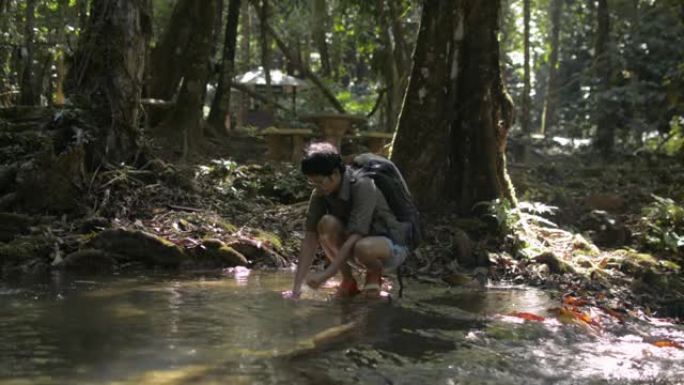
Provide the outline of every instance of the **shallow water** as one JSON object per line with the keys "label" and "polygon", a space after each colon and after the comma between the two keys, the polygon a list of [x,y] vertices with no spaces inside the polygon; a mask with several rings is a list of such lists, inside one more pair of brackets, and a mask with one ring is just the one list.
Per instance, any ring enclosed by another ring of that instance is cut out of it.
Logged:
{"label": "shallow water", "polygon": [[15,384],[450,384],[644,383],[675,384],[684,379],[684,352],[676,348],[659,348],[645,341],[652,338],[684,342],[684,329],[678,325],[645,323],[618,326],[599,331],[585,327],[554,322],[527,322],[502,315],[518,310],[548,316],[547,309],[558,305],[544,292],[526,287],[489,287],[485,290],[444,288],[413,281],[407,282],[404,299],[335,301],[329,298],[332,289],[307,293],[299,300],[284,299],[280,293],[291,286],[292,273],[231,270],[221,273],[111,277],[71,277],[58,274],[40,282],[0,282],[0,385]]}

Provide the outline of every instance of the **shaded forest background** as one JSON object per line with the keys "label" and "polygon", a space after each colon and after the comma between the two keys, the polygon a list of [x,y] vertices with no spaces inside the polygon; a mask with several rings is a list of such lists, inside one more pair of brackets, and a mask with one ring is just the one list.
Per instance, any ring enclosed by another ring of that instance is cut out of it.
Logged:
{"label": "shaded forest background", "polygon": [[[549,284],[555,274],[566,274],[565,284],[593,290],[619,283],[654,295],[666,290],[658,305],[671,314],[682,314],[684,291],[681,269],[684,234],[684,7],[680,0],[509,0],[494,1],[338,0],[0,0],[0,234],[2,263],[24,271],[90,264],[122,267],[143,259],[143,264],[181,266],[189,259],[202,266],[230,264],[283,266],[296,255],[298,225],[309,190],[292,162],[265,162],[263,127],[249,122],[244,112],[256,106],[270,117],[267,125],[285,129],[312,128],[309,114],[348,114],[365,119],[359,130],[395,135],[386,153],[400,166],[421,208],[427,213],[427,240],[412,261],[414,270],[442,277],[449,285],[458,281],[459,268],[488,267],[491,276]],[[295,98],[270,84],[275,70],[307,82]],[[239,75],[262,68],[265,84],[252,89],[235,80]],[[358,149],[342,145],[345,156]]]}
{"label": "shaded forest background", "polygon": [[[682,22],[684,7],[677,1],[559,1],[505,1],[501,5],[501,59],[506,87],[515,102],[518,119],[513,131],[592,139],[606,153],[614,149],[635,150],[650,144],[673,154],[681,148],[684,36]],[[207,69],[206,81],[212,90],[205,103],[212,109],[208,120],[215,128],[225,122],[216,116],[236,106],[219,106],[233,75],[261,66],[314,80],[319,87],[302,94],[296,104],[298,115],[326,110],[368,115],[374,130],[394,131],[402,104],[420,21],[420,3],[416,1],[294,1],[260,2],[219,0],[203,2],[191,10],[193,2],[159,1],[138,2],[150,19],[149,61],[144,96],[169,101],[176,93],[186,57],[178,51],[194,48],[193,57]],[[65,75],[72,69],[79,38],[88,21],[89,2],[85,0],[25,1],[4,0],[0,3],[2,40],[0,44],[1,94],[2,105],[61,105],[65,102]],[[279,120],[294,124],[297,118],[290,107],[277,113]],[[204,36],[210,36],[206,48],[195,47]]]}

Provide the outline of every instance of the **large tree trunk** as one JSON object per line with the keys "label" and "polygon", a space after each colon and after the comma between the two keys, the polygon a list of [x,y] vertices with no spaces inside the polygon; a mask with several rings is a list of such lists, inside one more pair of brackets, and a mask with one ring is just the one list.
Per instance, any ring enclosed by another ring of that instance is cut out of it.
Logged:
{"label": "large tree trunk", "polygon": [[549,71],[546,95],[544,102],[544,106],[542,114],[541,133],[545,135],[550,127],[554,125],[556,121],[555,117],[556,113],[555,111],[557,102],[558,65],[560,44],[560,24],[562,9],[562,0],[551,0],[550,8],[551,24],[551,37],[550,42],[551,50],[549,60]]}
{"label": "large tree trunk", "polygon": [[513,119],[513,105],[503,87],[499,64],[499,43],[497,38],[500,1],[456,0],[445,1],[425,0],[417,45],[414,53],[412,74],[390,156],[402,170],[417,203],[424,210],[443,208],[445,202],[453,203],[461,214],[471,213],[474,203],[502,198],[515,202],[513,191],[507,176],[504,157],[507,133]]}
{"label": "large tree trunk", "polygon": [[24,45],[22,48],[23,65],[21,79],[21,92],[20,103],[24,105],[32,105],[37,104],[37,98],[35,94],[34,67],[33,63],[35,51],[34,48],[35,13],[37,0],[27,0],[26,7],[24,37]]}
{"label": "large tree trunk", "polygon": [[181,75],[183,79],[176,104],[164,127],[174,134],[182,134],[184,143],[184,154],[190,149],[196,148],[204,138],[202,125],[203,115],[203,100],[210,73],[210,57],[213,45],[212,41],[214,25],[215,0],[207,0],[200,2],[193,0],[181,0],[187,3],[185,17],[192,22],[192,28],[185,32],[192,36],[192,40],[184,51],[184,55],[181,59],[182,70]]}
{"label": "large tree trunk", "polygon": [[524,16],[524,34],[523,38],[524,52],[524,76],[523,81],[524,83],[522,99],[522,108],[521,125],[523,133],[527,135],[530,133],[530,113],[531,103],[530,96],[531,90],[530,67],[530,28],[531,0],[524,0],[523,10]]}
{"label": "large tree trunk", "polygon": [[85,30],[80,37],[72,68],[67,77],[67,90],[76,102],[92,109],[98,121],[98,131],[93,155],[96,162],[105,161],[112,163],[128,162],[132,160],[138,149],[137,141],[139,133],[140,102],[145,62],[145,50],[152,31],[152,23],[149,13],[151,5],[149,0],[92,0],[89,20]]}
{"label": "large tree trunk", "polygon": [[218,83],[215,96],[212,102],[211,110],[208,119],[208,123],[214,127],[226,129],[230,126],[229,117],[231,91],[230,86],[234,75],[236,46],[237,30],[239,19],[241,0],[229,0],[229,4],[225,32],[224,46]]}
{"label": "large tree trunk", "polygon": [[598,100],[596,104],[597,108],[595,114],[597,128],[595,145],[604,155],[608,155],[613,152],[615,132],[611,109],[606,94],[610,86],[612,74],[609,46],[610,18],[607,0],[599,0],[597,11],[597,33],[595,45],[595,52],[594,65],[598,82],[597,89]]}
{"label": "large tree trunk", "polygon": [[191,16],[198,2],[191,0],[179,0],[174,7],[170,20],[161,40],[153,50],[151,54],[151,66],[154,70],[150,86],[150,97],[165,100],[171,100],[175,95],[188,60],[188,52],[195,41],[195,28],[199,28],[199,24],[212,24],[213,19],[197,19],[197,16]]}

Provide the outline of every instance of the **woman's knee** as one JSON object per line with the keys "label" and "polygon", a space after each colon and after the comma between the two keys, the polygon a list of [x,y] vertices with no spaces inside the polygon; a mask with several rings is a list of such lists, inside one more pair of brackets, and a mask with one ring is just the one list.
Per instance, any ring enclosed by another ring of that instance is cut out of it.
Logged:
{"label": "woman's knee", "polygon": [[319,236],[323,237],[335,235],[339,234],[343,230],[343,226],[339,219],[332,215],[326,214],[318,221],[317,226],[317,231]]}
{"label": "woman's knee", "polygon": [[365,237],[356,242],[353,253],[355,258],[362,263],[369,261],[386,257],[387,251],[386,243],[380,237]]}

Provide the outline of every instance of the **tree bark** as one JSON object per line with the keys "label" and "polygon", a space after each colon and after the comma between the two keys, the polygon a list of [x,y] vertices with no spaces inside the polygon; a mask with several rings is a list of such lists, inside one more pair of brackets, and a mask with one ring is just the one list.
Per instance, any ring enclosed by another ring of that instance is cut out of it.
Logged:
{"label": "tree bark", "polygon": [[[247,1],[242,1],[240,21],[241,29],[241,45],[240,49],[241,53],[240,57],[241,59],[241,71],[246,71],[251,69],[251,63],[250,46],[252,23],[249,2]],[[237,118],[237,126],[241,127],[245,119],[247,110],[249,109],[249,103],[250,101],[249,96],[244,93],[240,93],[240,109]]]}
{"label": "tree bark", "polygon": [[80,37],[72,68],[67,77],[67,91],[77,103],[94,111],[93,115],[98,119],[96,139],[92,153],[93,166],[102,162],[117,163],[133,161],[138,149],[139,123],[141,91],[145,64],[144,60],[146,47],[152,32],[152,23],[149,13],[151,3],[147,0],[92,0],[89,21]]}
{"label": "tree bark", "polygon": [[541,130],[541,134],[545,135],[550,127],[554,125],[556,121],[555,114],[557,99],[558,67],[560,43],[560,24],[562,9],[562,0],[551,0],[550,8],[551,24],[551,37],[550,41],[551,49],[549,61],[549,71],[546,95],[542,115]]}
{"label": "tree bark", "polygon": [[190,22],[187,26],[189,30],[181,33],[192,36],[192,40],[185,50],[181,62],[182,69],[181,76],[183,80],[179,92],[177,101],[173,110],[164,125],[173,134],[181,134],[183,138],[185,156],[188,150],[197,148],[204,138],[202,125],[203,115],[203,100],[207,83],[210,75],[210,58],[213,46],[215,0],[207,0],[200,2],[193,0],[182,0],[178,5],[184,2],[187,12],[185,16]]}
{"label": "tree bark", "polygon": [[505,167],[505,151],[507,132],[513,122],[513,104],[504,89],[499,65],[499,44],[497,36],[499,24],[500,1],[456,0],[424,0],[418,40],[413,59],[413,69],[390,155],[402,171],[419,207],[425,210],[443,209],[445,202],[454,204],[460,214],[469,214],[476,202],[505,198],[515,204],[515,197]]}
{"label": "tree bark", "polygon": [[610,18],[607,0],[598,0],[597,17],[597,32],[595,46],[595,52],[594,65],[598,82],[597,89],[597,109],[595,113],[596,124],[597,126],[595,147],[604,155],[609,155],[613,152],[615,135],[614,130],[614,124],[610,106],[606,94],[610,88],[611,80],[611,64],[609,48]]}
{"label": "tree bark", "polygon": [[[262,66],[266,84],[265,89],[265,93],[268,100],[274,100],[273,92],[270,74],[271,66],[271,62],[270,41],[267,30],[266,25],[268,25],[269,9],[269,5],[268,0],[261,0],[261,6],[259,9],[260,33],[261,57]],[[274,108],[271,103],[267,103],[265,107],[267,112],[272,116],[274,112]]]}
{"label": "tree bark", "polygon": [[326,0],[312,0],[312,37],[315,45],[320,55],[322,73],[326,77],[331,76],[331,68],[327,42],[326,41],[326,34],[328,30],[328,13]]}
{"label": "tree bark", "polygon": [[229,116],[231,91],[230,85],[234,76],[237,30],[239,20],[241,0],[229,0],[228,11],[225,30],[224,46],[218,82],[214,99],[212,103],[210,114],[208,118],[208,123],[214,127],[226,129],[229,127]]}
{"label": "tree bark", "polygon": [[26,5],[24,39],[24,45],[22,51],[23,64],[20,89],[21,90],[20,103],[23,105],[33,105],[37,104],[37,98],[35,94],[34,67],[33,63],[34,59],[35,15],[37,0],[27,0]]}
{"label": "tree bark", "polygon": [[527,135],[531,132],[530,125],[530,114],[531,102],[530,97],[531,89],[530,66],[530,32],[531,0],[524,0],[523,8],[524,18],[524,43],[523,41],[524,49],[524,76],[523,81],[524,83],[522,99],[522,106],[521,127],[524,134]]}

